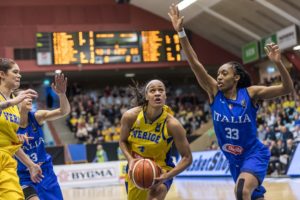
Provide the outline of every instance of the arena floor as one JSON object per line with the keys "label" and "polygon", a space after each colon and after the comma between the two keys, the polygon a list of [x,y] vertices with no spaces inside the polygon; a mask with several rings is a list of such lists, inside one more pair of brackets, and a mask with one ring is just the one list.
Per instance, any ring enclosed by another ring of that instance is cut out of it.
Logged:
{"label": "arena floor", "polygon": [[[233,200],[235,199],[233,191],[234,187],[234,184],[231,178],[194,178],[190,179],[184,178],[177,178],[174,182],[167,196],[166,200]],[[124,185],[117,185],[115,186],[108,186],[93,188],[83,188],[79,189],[69,188],[63,188],[63,192],[65,200],[121,200],[126,199],[126,193]],[[266,200],[300,200],[300,178],[295,179],[285,178],[269,178],[265,180],[263,185],[266,187],[267,191],[266,196]]]}

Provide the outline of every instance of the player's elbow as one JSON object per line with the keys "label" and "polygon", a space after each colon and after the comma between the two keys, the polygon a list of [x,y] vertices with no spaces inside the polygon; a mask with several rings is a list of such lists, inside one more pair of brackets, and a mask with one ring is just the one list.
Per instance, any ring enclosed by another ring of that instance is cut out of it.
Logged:
{"label": "player's elbow", "polygon": [[188,154],[184,156],[186,163],[187,167],[191,165],[193,160],[192,158],[192,154],[190,153],[188,153]]}
{"label": "player's elbow", "polygon": [[190,154],[188,160],[188,165],[189,167],[192,163],[193,159],[192,154]]}
{"label": "player's elbow", "polygon": [[293,83],[291,83],[287,85],[283,85],[282,91],[283,95],[287,95],[291,94],[294,90],[294,86]]}
{"label": "player's elbow", "polygon": [[65,116],[69,114],[70,114],[71,110],[70,106],[67,106],[63,108],[60,108],[60,115],[64,117]]}

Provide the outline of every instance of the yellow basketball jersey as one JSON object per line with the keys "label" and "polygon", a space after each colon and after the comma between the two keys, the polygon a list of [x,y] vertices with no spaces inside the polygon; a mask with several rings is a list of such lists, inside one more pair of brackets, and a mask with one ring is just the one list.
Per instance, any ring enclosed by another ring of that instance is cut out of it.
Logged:
{"label": "yellow basketball jersey", "polygon": [[[21,147],[22,143],[20,143],[17,137],[16,133],[19,126],[20,120],[20,114],[17,106],[15,105],[2,110],[0,110],[0,151],[4,151],[12,155]],[[6,101],[6,99],[0,93],[0,102]]]}
{"label": "yellow basketball jersey", "polygon": [[162,114],[152,123],[147,123],[145,119],[144,112],[143,110],[139,113],[136,120],[131,129],[130,134],[128,138],[129,147],[133,156],[134,157],[138,157],[149,158],[153,160],[163,169],[168,171],[174,167],[174,164],[171,157],[171,149],[173,142],[173,137],[168,134],[166,123],[167,118],[171,111],[168,106],[164,106]]}

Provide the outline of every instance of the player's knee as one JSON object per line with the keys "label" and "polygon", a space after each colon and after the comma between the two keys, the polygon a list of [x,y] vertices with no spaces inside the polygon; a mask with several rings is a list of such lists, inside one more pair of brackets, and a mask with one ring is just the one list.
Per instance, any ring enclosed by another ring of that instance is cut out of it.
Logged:
{"label": "player's knee", "polygon": [[245,179],[242,178],[238,180],[235,190],[237,200],[242,200],[249,199],[251,194],[250,190],[248,189],[244,186],[245,184]]}
{"label": "player's knee", "polygon": [[25,186],[27,187],[23,187],[23,191],[25,198],[25,200],[39,200],[37,193],[33,187],[31,186]]}
{"label": "player's knee", "polygon": [[163,184],[160,185],[150,190],[149,195],[150,198],[148,199],[154,200],[158,200],[162,199],[162,197],[166,196],[167,190],[166,186]]}

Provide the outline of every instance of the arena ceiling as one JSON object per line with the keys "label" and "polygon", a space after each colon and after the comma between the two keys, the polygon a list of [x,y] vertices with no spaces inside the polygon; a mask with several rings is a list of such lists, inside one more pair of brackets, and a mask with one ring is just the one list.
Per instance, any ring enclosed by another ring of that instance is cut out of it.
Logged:
{"label": "arena ceiling", "polygon": [[[300,0],[195,0],[197,1],[180,12],[185,16],[184,21],[184,26],[191,31],[220,46],[237,56],[241,57],[241,47],[247,43],[253,41],[257,41],[264,37],[274,33],[293,24],[300,26]],[[143,0],[132,0],[129,2],[133,5],[141,8],[169,20],[167,13],[170,5],[176,1],[172,0],[151,0],[147,1]]]}

